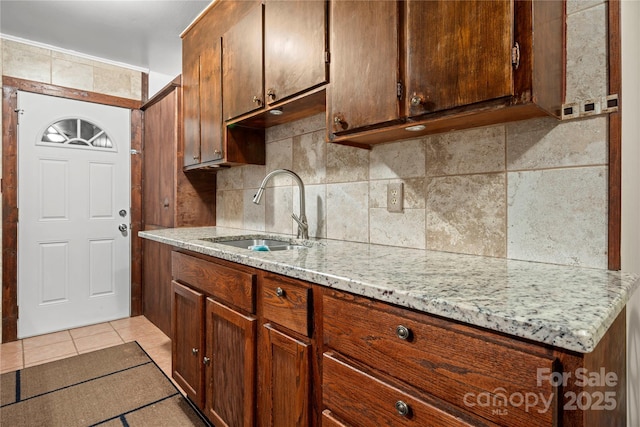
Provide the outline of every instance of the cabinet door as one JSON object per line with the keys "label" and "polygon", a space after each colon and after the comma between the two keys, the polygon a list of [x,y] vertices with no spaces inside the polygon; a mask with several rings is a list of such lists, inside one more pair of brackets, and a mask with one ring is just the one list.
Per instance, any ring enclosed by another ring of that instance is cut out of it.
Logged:
{"label": "cabinet door", "polygon": [[338,0],[331,2],[331,32],[330,39],[331,53],[330,66],[331,84],[328,90],[328,108],[327,112],[328,130],[336,134],[381,123],[393,121],[400,118],[400,101],[398,96],[399,70],[398,29],[399,16],[397,1],[352,1]]}
{"label": "cabinet door", "polygon": [[222,159],[224,155],[223,148],[222,99],[221,41],[219,38],[213,40],[211,44],[201,53],[200,60],[200,135],[201,133],[200,161],[203,162]]}
{"label": "cabinet door", "polygon": [[172,297],[171,288],[171,254],[172,250],[171,246],[161,243],[145,239],[143,243],[144,247],[143,258],[144,284],[143,282],[143,302],[144,306],[143,310],[144,316],[164,332],[167,336],[171,336],[173,332],[171,328],[171,301]]}
{"label": "cabinet door", "polygon": [[310,400],[310,345],[282,333],[274,329],[267,323],[263,330],[263,338],[265,353],[263,372],[263,387],[260,396],[263,401],[261,407],[265,412],[262,419],[263,425],[275,427],[284,426],[308,426],[310,414],[309,404]]}
{"label": "cabinet door", "polygon": [[209,419],[219,426],[241,426],[250,427],[254,425],[255,407],[256,319],[239,313],[213,300],[208,297],[206,310],[207,348],[206,354],[210,360],[205,369],[205,375],[207,383],[207,395],[205,413]]}
{"label": "cabinet door", "polygon": [[312,88],[326,82],[327,72],[327,65],[325,61],[326,41],[326,11],[327,3],[323,1],[296,1],[268,0],[265,5],[265,72],[266,102],[270,104]]}
{"label": "cabinet door", "polygon": [[[150,106],[145,110],[144,135],[143,201],[145,224],[166,227],[173,227],[175,207],[174,187],[176,178],[176,169],[175,162],[177,150],[178,132],[178,89],[175,89],[156,103]],[[166,286],[168,292],[170,287]]]}
{"label": "cabinet door", "polygon": [[223,108],[225,121],[263,107],[263,91],[263,6],[259,5],[253,9],[242,19],[223,35]]}
{"label": "cabinet door", "polygon": [[172,368],[172,376],[193,402],[201,408],[204,404],[203,360],[204,346],[203,324],[204,320],[204,295],[178,283],[173,280],[172,285]]}
{"label": "cabinet door", "polygon": [[511,48],[513,44],[513,0],[474,0],[456,1],[442,0],[432,1],[410,0],[406,2],[407,70],[406,110],[409,117],[512,95],[512,77]]}
{"label": "cabinet door", "polygon": [[199,52],[189,48],[188,40],[185,39],[184,48],[182,75],[183,106],[184,146],[184,167],[200,163],[200,57]]}

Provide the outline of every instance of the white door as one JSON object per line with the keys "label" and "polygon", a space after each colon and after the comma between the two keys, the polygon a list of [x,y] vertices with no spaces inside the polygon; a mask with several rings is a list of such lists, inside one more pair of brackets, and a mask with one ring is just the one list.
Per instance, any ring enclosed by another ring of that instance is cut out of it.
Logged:
{"label": "white door", "polygon": [[18,334],[20,338],[127,317],[130,313],[130,151],[130,110],[126,109],[18,91],[19,122],[18,127],[18,303],[19,309]]}

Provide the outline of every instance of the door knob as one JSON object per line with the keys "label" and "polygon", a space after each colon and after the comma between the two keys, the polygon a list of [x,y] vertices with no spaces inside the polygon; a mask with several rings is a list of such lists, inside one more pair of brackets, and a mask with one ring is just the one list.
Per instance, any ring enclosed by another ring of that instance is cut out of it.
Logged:
{"label": "door knob", "polygon": [[122,232],[126,232],[127,230],[127,225],[125,224],[120,224],[118,227],[118,229]]}
{"label": "door knob", "polygon": [[127,211],[124,209],[122,209],[119,211],[119,215],[124,218],[127,215]]}

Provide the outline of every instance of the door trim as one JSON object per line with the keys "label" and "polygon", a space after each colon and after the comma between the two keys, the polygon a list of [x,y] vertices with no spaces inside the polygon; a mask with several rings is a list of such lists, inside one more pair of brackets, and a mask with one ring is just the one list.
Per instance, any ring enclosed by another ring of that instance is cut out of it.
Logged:
{"label": "door trim", "polygon": [[[2,115],[2,215],[3,219],[2,230],[2,343],[17,340],[17,321],[18,317],[17,294],[17,223],[18,219],[17,196],[18,185],[17,164],[17,90],[126,108],[131,109],[131,149],[142,154],[143,133],[143,113],[140,109],[142,102],[135,100],[106,95],[10,77],[3,76]],[[142,230],[142,159],[140,154],[131,157],[131,283],[131,316],[141,315],[143,311],[142,296],[142,240],[138,236],[138,231]]]}

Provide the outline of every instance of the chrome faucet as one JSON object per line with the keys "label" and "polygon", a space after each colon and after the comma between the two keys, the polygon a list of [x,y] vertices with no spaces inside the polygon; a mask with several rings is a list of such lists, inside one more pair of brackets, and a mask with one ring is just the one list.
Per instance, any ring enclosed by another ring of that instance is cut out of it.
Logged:
{"label": "chrome faucet", "polygon": [[308,225],[305,210],[305,198],[304,185],[300,177],[295,172],[285,169],[276,169],[267,174],[263,180],[257,192],[253,198],[253,203],[259,204],[268,181],[275,175],[284,174],[290,175],[296,182],[299,188],[300,200],[300,212],[299,216],[292,212],[292,217],[298,224],[297,238],[308,239]]}

